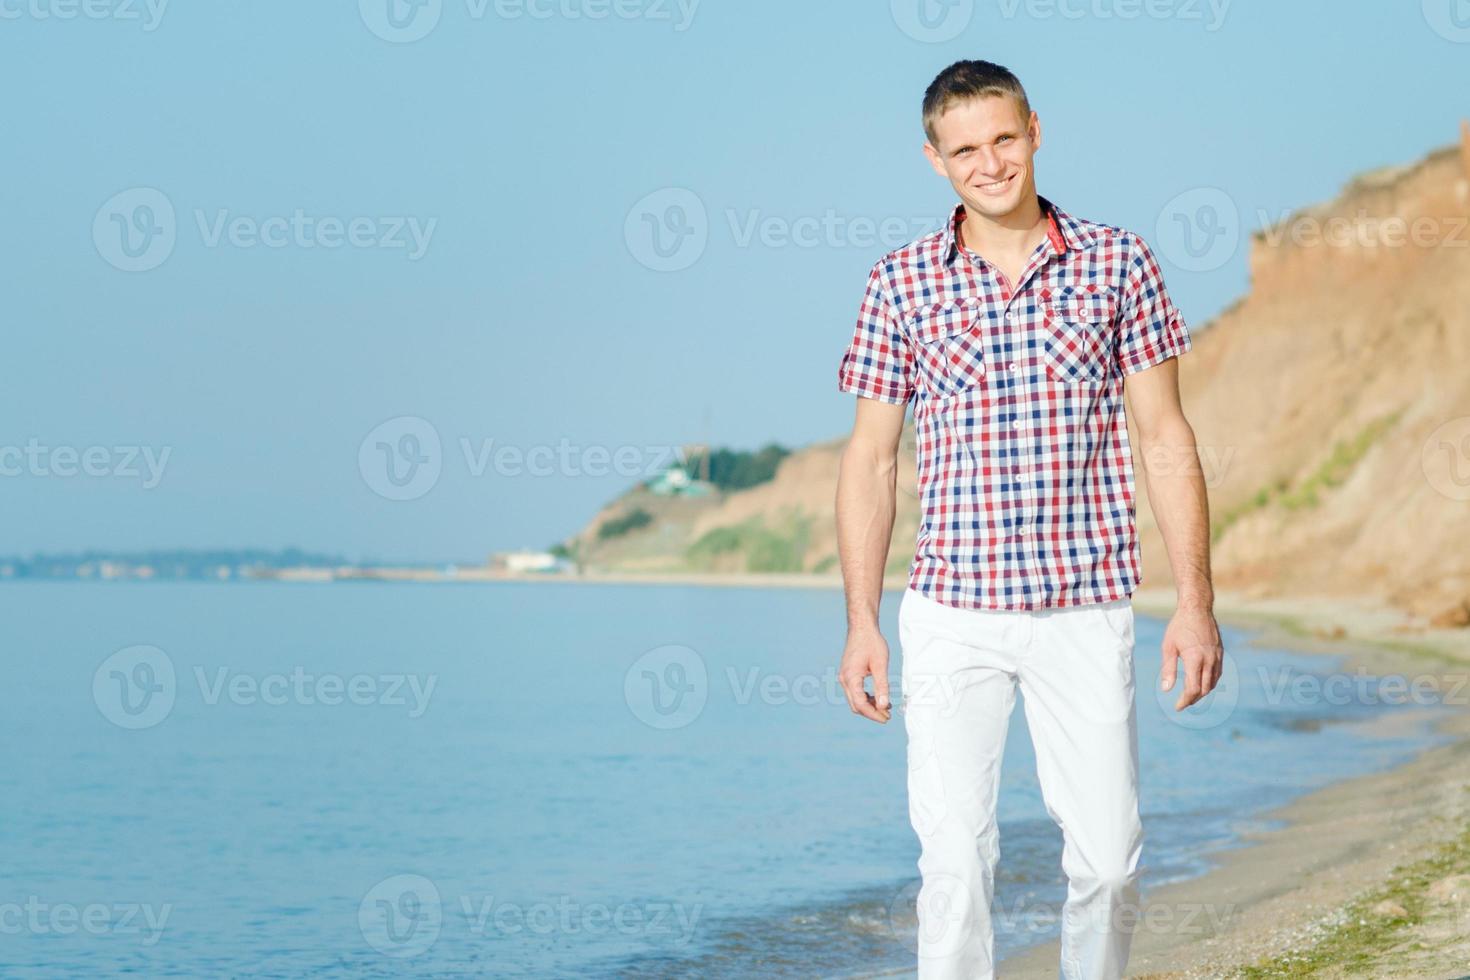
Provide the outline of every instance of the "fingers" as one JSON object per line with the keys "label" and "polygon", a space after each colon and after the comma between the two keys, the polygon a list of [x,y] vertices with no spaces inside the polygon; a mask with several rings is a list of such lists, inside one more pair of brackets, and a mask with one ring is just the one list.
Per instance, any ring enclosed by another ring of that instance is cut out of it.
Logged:
{"label": "fingers", "polygon": [[864,688],[864,680],[867,675],[849,675],[843,682],[843,688],[851,710],[855,713],[879,723],[885,723],[889,717],[888,710],[880,710],[876,701]]}
{"label": "fingers", "polygon": [[889,693],[889,682],[886,672],[874,675],[874,684],[877,709],[885,711],[891,708]]}
{"label": "fingers", "polygon": [[1205,669],[1204,658],[1199,655],[1185,658],[1184,685],[1180,698],[1176,705],[1176,710],[1182,710],[1198,701],[1203,694],[1202,683],[1202,675]]}

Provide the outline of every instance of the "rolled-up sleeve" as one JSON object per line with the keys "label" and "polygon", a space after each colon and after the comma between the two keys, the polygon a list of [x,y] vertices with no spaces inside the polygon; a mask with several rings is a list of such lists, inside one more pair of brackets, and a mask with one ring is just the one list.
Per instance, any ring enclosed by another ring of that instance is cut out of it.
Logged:
{"label": "rolled-up sleeve", "polygon": [[1187,325],[1168,295],[1159,266],[1150,248],[1141,237],[1132,234],[1125,293],[1119,319],[1118,362],[1123,375],[1130,375],[1189,351],[1192,345]]}
{"label": "rolled-up sleeve", "polygon": [[905,404],[913,395],[913,356],[885,281],[884,262],[880,261],[871,269],[853,333],[839,364],[839,390],[894,404]]}

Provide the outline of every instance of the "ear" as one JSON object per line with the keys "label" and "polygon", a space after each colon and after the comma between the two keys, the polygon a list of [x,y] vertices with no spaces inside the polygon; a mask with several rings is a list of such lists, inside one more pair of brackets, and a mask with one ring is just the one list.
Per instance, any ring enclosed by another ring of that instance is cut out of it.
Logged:
{"label": "ear", "polygon": [[937,174],[947,177],[940,154],[931,144],[926,141],[922,149]]}
{"label": "ear", "polygon": [[1028,124],[1028,129],[1034,149],[1039,149],[1042,144],[1042,135],[1039,117],[1036,112],[1032,110]]}

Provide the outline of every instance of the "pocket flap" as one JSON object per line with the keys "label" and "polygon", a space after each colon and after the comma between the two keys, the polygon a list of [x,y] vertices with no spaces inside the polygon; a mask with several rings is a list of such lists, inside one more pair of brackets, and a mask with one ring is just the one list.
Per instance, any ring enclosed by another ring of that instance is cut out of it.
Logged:
{"label": "pocket flap", "polygon": [[1083,289],[1070,288],[1061,291],[1053,296],[1053,311],[1056,318],[1066,323],[1105,325],[1113,319],[1115,304],[1113,294],[1107,291],[1090,291]]}
{"label": "pocket flap", "polygon": [[961,298],[944,302],[917,307],[910,315],[911,327],[915,341],[922,344],[929,343],[948,337],[964,333],[975,324],[977,301],[971,298]]}

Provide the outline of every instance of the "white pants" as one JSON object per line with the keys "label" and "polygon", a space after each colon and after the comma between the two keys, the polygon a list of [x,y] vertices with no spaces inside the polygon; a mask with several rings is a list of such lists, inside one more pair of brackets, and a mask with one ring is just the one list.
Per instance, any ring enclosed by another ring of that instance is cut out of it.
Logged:
{"label": "white pants", "polygon": [[945,605],[907,588],[898,610],[902,658],[902,707],[908,741],[909,816],[921,843],[918,907],[918,977],[922,980],[994,978],[994,947],[991,908],[995,867],[1000,855],[996,810],[1002,755],[1018,686],[1035,750],[1038,778],[1047,811],[1064,833],[1062,865],[1069,883],[1062,921],[1060,976],[1065,980],[1106,980],[1123,977],[1138,911],[1138,882],[1143,833],[1138,808],[1138,756],[1133,655],[1134,621],[1131,600],[1031,611],[972,610]]}

